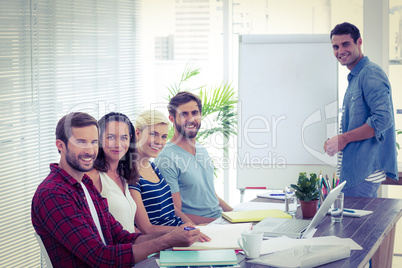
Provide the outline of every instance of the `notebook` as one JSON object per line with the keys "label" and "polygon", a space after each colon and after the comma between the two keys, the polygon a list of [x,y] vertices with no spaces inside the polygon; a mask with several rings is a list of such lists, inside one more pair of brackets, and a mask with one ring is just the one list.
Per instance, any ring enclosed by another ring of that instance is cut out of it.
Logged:
{"label": "notebook", "polygon": [[203,250],[199,251],[160,251],[160,267],[173,266],[209,266],[216,265],[214,266],[231,265],[237,265],[237,258],[234,250],[208,250],[204,251]]}
{"label": "notebook", "polygon": [[256,224],[253,228],[253,230],[263,232],[265,237],[287,236],[293,238],[302,238],[315,228],[321,223],[325,216],[327,212],[342,189],[346,183],[346,181],[340,184],[331,191],[323,202],[315,215],[312,220],[292,219],[274,218],[268,217]]}
{"label": "notebook", "polygon": [[242,211],[238,211],[222,212],[222,217],[233,223],[240,222],[258,222],[268,217],[283,218],[293,218],[288,214],[279,209],[268,209],[266,210],[260,210]]}

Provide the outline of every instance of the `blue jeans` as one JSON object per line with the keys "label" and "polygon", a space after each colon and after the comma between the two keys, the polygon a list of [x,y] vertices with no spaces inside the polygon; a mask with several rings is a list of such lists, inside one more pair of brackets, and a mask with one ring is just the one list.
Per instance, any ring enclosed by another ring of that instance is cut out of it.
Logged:
{"label": "blue jeans", "polygon": [[376,198],[377,196],[377,191],[381,183],[374,183],[366,181],[363,181],[363,182],[352,188],[348,189],[343,189],[342,192],[343,192],[345,197],[371,197]]}

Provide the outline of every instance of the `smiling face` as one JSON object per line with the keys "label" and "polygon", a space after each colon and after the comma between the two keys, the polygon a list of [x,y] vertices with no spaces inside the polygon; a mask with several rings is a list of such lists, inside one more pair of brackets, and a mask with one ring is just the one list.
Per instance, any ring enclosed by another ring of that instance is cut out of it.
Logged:
{"label": "smiling face", "polygon": [[168,125],[161,123],[154,125],[148,126],[142,129],[143,130],[136,129],[137,141],[137,151],[139,155],[140,159],[147,158],[156,158],[165,145],[167,141],[168,133]]}
{"label": "smiling face", "polygon": [[101,138],[102,140],[102,148],[104,152],[105,156],[107,162],[117,162],[125,155],[129,148],[130,142],[130,137],[128,125],[124,122],[115,121],[111,121],[106,124],[106,128]]}
{"label": "smiling face", "polygon": [[174,122],[175,132],[179,134],[184,137],[192,139],[196,137],[199,130],[201,126],[201,113],[197,104],[194,100],[189,102],[181,105],[177,107],[177,110],[175,114],[175,118],[169,117],[172,122]]}
{"label": "smiling face", "polygon": [[346,34],[344,35],[333,35],[331,41],[333,49],[334,54],[337,59],[342,65],[347,67],[350,70],[352,70],[354,66],[358,63],[363,56],[361,49],[362,41],[360,37],[355,44],[350,34]]}
{"label": "smiling face", "polygon": [[72,136],[69,138],[68,142],[65,147],[58,147],[62,154],[65,159],[65,162],[71,167],[65,167],[66,170],[72,169],[78,172],[86,172],[91,170],[92,168],[98,152],[98,128],[94,125],[78,128],[72,126],[71,131]]}

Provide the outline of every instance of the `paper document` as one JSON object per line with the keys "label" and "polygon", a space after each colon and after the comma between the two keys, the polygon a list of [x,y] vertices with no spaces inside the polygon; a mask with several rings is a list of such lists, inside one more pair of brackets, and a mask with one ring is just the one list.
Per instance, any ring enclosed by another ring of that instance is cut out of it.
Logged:
{"label": "paper document", "polygon": [[257,194],[257,197],[262,198],[278,199],[283,200],[285,199],[285,195],[283,191],[284,190],[271,190],[269,191],[261,194]]}
{"label": "paper document", "polygon": [[[351,217],[363,217],[369,215],[373,213],[373,211],[365,210],[352,209],[344,208],[343,213],[344,216]],[[329,210],[327,214],[331,215],[331,210]]]}
{"label": "paper document", "polygon": [[187,247],[174,247],[173,250],[192,250],[215,249],[231,249],[240,250],[240,248],[237,241],[240,236],[241,238],[241,233],[246,230],[250,230],[252,225],[251,223],[239,223],[235,224],[224,225],[216,224],[204,226],[197,226],[200,230],[202,232],[211,238],[211,241],[207,242],[194,242],[191,246]]}
{"label": "paper document", "polygon": [[348,246],[340,245],[327,245],[323,246],[293,246],[292,248],[267,255],[263,256],[259,258],[248,261],[248,262],[253,263],[268,265],[276,267],[314,267],[335,261],[346,258],[350,257],[350,249]]}
{"label": "paper document", "polygon": [[274,238],[267,240],[263,240],[262,243],[261,254],[266,254],[273,253],[279,251],[286,250],[294,246],[310,246],[339,245],[344,245],[348,246],[352,250],[362,250],[362,247],[355,242],[349,238],[340,238],[335,236],[331,236],[317,237],[305,239],[294,239],[283,236],[281,237]]}

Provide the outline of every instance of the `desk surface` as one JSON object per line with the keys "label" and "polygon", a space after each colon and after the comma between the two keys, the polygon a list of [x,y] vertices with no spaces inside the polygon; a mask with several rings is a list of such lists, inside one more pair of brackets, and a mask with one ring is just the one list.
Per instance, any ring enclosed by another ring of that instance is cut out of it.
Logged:
{"label": "desk surface", "polygon": [[[398,199],[370,198],[355,198],[345,197],[345,207],[357,209],[371,210],[374,212],[368,216],[360,218],[344,217],[342,223],[332,223],[329,215],[324,220],[318,227],[314,237],[327,236],[334,235],[343,238],[351,238],[357,243],[363,247],[363,251],[352,250],[350,258],[341,260],[324,265],[319,267],[363,267],[374,255],[384,239],[388,235],[402,215],[402,200]],[[267,266],[257,266],[242,262],[241,267],[265,267]],[[255,201],[267,202],[267,199],[257,198]],[[300,208],[297,213],[297,218],[301,218]]]}
{"label": "desk surface", "polygon": [[[363,267],[373,256],[383,241],[394,227],[396,223],[402,215],[402,199],[369,198],[346,198],[345,199],[345,207],[357,209],[372,210],[374,214],[360,218],[344,217],[342,223],[332,223],[329,215],[324,220],[319,226],[314,237],[334,235],[343,238],[351,238],[357,243],[363,247],[363,250],[357,251],[352,251],[350,258],[327,264],[319,267]],[[267,267],[265,266],[252,264],[245,261],[243,255],[238,254],[239,263],[241,267]],[[135,267],[158,267],[154,259],[148,259],[136,265]],[[269,199],[258,198],[252,201],[268,202],[276,202]],[[296,218],[301,218],[301,212],[299,207]]]}
{"label": "desk surface", "polygon": [[386,180],[381,183],[381,184],[390,185],[402,185],[402,172],[399,172],[398,174],[399,180],[397,181],[391,179],[387,177]]}

